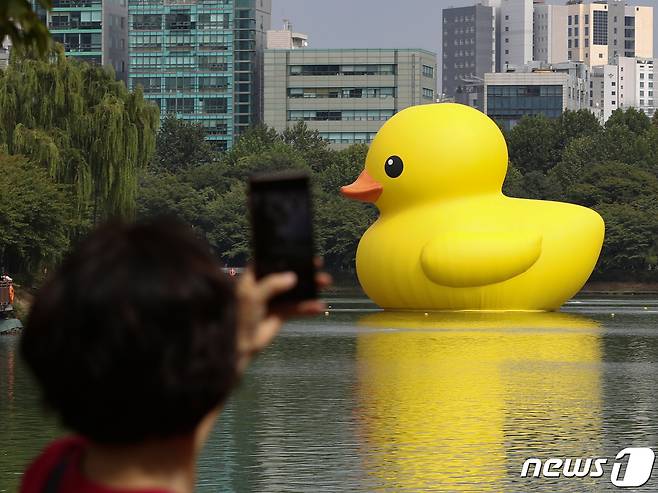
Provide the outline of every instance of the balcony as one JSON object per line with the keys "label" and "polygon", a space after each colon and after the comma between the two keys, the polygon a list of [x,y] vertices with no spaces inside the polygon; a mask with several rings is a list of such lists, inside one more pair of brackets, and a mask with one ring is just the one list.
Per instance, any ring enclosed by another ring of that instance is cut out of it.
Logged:
{"label": "balcony", "polygon": [[194,29],[196,28],[196,22],[186,21],[174,21],[172,22],[167,22],[166,28],[173,31],[182,31]]}
{"label": "balcony", "polygon": [[65,30],[88,29],[101,29],[103,24],[99,21],[94,21],[84,22],[72,20],[68,22],[50,22],[47,27],[52,30]]}

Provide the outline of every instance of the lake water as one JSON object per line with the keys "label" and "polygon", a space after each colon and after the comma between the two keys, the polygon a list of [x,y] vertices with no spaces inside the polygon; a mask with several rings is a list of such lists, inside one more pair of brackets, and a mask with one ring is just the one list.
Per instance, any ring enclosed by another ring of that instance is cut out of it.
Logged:
{"label": "lake water", "polygon": [[[273,346],[255,362],[223,413],[199,463],[198,488],[199,492],[488,491],[616,491],[609,480],[615,455],[624,447],[658,447],[658,299],[578,299],[567,304],[560,313],[512,314],[457,314],[390,313],[378,311],[365,298],[331,298],[328,316],[289,323]],[[15,491],[25,464],[50,440],[62,433],[53,419],[41,413],[38,392],[16,355],[18,337],[0,337],[0,491]],[[521,478],[520,473],[524,460],[528,458],[608,458],[602,478]],[[658,465],[652,477],[641,491],[658,491]]]}

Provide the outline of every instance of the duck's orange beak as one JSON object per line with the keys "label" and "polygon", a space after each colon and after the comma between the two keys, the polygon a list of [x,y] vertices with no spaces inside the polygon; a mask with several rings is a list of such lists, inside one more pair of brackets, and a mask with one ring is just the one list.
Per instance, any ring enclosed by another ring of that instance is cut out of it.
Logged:
{"label": "duck's orange beak", "polygon": [[380,196],[383,190],[382,185],[374,179],[364,170],[363,170],[357,179],[352,184],[341,187],[341,193],[348,198],[361,201],[375,203]]}

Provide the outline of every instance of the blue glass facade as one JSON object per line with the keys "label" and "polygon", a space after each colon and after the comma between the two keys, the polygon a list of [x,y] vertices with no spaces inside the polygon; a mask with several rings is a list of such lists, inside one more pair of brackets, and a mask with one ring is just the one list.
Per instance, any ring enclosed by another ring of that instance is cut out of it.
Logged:
{"label": "blue glass facade", "polygon": [[115,71],[117,78],[127,82],[128,70],[128,13],[127,0],[53,0],[53,7],[49,12],[43,9],[36,0],[32,0],[32,4],[39,17],[48,27],[52,35],[53,40],[63,45],[67,55],[93,64],[111,65]]}
{"label": "blue glass facade", "polygon": [[563,85],[487,85],[487,114],[507,130],[513,127],[525,115],[543,115],[550,118],[556,118],[560,116],[563,110]]}
{"label": "blue glass facade", "polygon": [[173,115],[180,119],[199,123],[205,128],[207,139],[220,149],[226,149],[232,146],[237,135],[259,120],[259,72],[262,68],[258,55],[262,50],[259,37],[269,26],[269,8],[262,11],[256,7],[257,0],[129,0],[130,26],[130,69],[129,84],[132,89],[139,84],[143,86],[146,98],[160,106],[162,117]]}

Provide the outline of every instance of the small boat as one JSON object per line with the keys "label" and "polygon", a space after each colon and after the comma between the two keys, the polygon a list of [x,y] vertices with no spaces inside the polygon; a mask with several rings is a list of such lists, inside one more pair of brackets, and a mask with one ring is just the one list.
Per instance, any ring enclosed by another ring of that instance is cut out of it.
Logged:
{"label": "small boat", "polygon": [[13,304],[15,297],[15,292],[12,278],[5,274],[0,276],[0,334],[12,333],[17,331],[22,328],[22,324],[15,316],[15,312]]}

